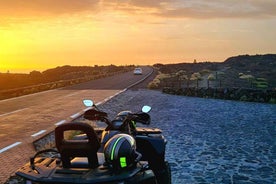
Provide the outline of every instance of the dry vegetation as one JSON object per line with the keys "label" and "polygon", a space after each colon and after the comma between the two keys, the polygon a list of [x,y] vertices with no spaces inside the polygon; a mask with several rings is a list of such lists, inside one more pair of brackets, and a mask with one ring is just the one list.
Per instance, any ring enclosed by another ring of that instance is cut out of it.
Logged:
{"label": "dry vegetation", "polygon": [[221,63],[210,62],[196,63],[187,63],[171,64],[167,65],[159,64],[154,65],[158,73],[157,77],[147,86],[151,89],[160,89],[167,93],[208,98],[219,98],[232,100],[236,100],[260,102],[276,103],[276,55],[268,54],[270,55],[259,55],[251,56],[247,55],[232,57]]}
{"label": "dry vegetation", "polygon": [[242,88],[265,89],[275,89],[276,85],[276,55],[269,54],[267,55],[259,55],[251,56],[247,55],[232,57],[221,63],[212,62],[192,63],[187,63],[171,64],[167,65],[159,64],[153,65],[158,69],[159,73],[156,78],[153,82],[149,84],[149,88],[177,87],[206,87],[204,88],[212,87],[231,88],[235,87]]}

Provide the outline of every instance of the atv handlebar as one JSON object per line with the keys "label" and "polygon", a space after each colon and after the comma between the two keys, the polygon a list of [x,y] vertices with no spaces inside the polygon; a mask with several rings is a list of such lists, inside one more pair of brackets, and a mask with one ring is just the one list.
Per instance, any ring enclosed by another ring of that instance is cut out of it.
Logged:
{"label": "atv handlebar", "polygon": [[[114,120],[110,121],[107,116],[108,116],[106,112],[101,111],[93,102],[92,100],[83,100],[84,105],[92,108],[84,112],[84,118],[92,121],[97,120],[105,122],[108,126],[107,126],[106,130],[116,130],[127,131],[136,132],[136,123],[140,123],[145,125],[149,125],[151,119],[149,114],[147,113],[151,110],[151,106],[143,106],[142,111],[137,113],[133,113],[130,111],[123,111],[118,114],[115,118]],[[117,124],[114,123],[119,123]]]}

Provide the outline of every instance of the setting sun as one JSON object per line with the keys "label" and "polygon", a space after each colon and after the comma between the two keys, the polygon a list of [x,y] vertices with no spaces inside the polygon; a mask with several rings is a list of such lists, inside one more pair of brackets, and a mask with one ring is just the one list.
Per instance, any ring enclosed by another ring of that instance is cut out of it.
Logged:
{"label": "setting sun", "polygon": [[276,7],[274,1],[256,1],[231,3],[227,1],[213,1],[209,3],[199,0],[193,3],[180,1],[173,2],[169,1],[90,1],[54,1],[50,0],[38,1],[24,0],[24,6],[20,6],[19,1],[0,1],[0,72],[29,72],[33,70],[40,70],[63,65],[107,65],[112,64],[121,65],[130,64],[141,65],[159,63],[191,62],[195,59],[199,61],[223,61],[229,56],[243,54],[257,54],[274,53],[276,49],[275,43],[276,15],[272,7]]}

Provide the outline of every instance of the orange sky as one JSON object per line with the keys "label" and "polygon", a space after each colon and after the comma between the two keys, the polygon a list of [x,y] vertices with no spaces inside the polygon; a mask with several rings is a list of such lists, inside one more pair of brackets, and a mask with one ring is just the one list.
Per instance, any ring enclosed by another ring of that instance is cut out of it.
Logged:
{"label": "orange sky", "polygon": [[257,54],[276,53],[276,0],[250,0],[246,1],[236,0],[195,0],[191,1],[183,0],[72,0],[0,0],[0,72],[29,72],[33,70],[43,71],[48,68],[64,65],[86,65],[90,66],[114,64],[118,65],[133,64],[137,65],[141,64],[191,62],[195,59],[199,61],[223,61],[228,57],[243,54]]}

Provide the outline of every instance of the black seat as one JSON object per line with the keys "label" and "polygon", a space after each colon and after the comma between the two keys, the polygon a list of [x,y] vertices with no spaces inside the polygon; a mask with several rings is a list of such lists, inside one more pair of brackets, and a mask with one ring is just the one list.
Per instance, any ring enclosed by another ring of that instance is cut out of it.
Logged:
{"label": "black seat", "polygon": [[[56,146],[61,155],[61,159],[62,161],[63,167],[68,168],[72,167],[71,162],[72,159],[76,157],[87,157],[88,159],[88,167],[90,168],[94,168],[98,166],[99,165],[98,163],[97,152],[100,146],[100,143],[98,139],[97,135],[94,130],[93,127],[85,123],[78,122],[76,123],[71,123],[63,124],[55,128],[55,136]],[[81,131],[87,135],[87,139],[83,140],[69,140],[64,138],[64,133],[65,131],[69,131],[72,130]]]}

